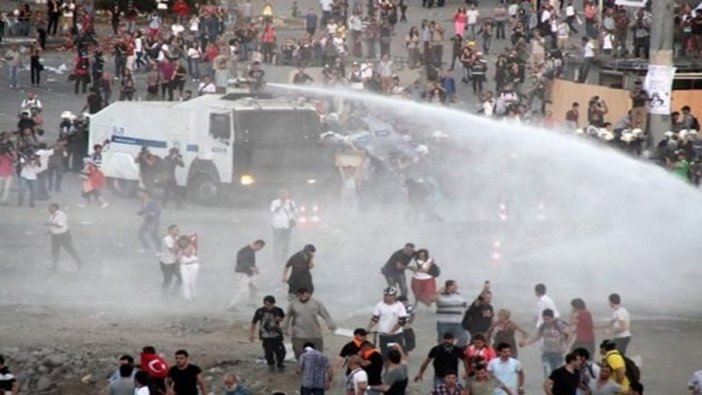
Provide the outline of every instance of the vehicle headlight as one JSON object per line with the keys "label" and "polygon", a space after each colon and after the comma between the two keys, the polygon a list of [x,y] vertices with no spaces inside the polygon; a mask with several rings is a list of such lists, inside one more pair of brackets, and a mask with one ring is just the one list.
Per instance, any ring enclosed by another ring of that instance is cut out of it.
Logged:
{"label": "vehicle headlight", "polygon": [[240,180],[241,185],[248,186],[254,184],[255,180],[253,176],[251,175],[241,175]]}

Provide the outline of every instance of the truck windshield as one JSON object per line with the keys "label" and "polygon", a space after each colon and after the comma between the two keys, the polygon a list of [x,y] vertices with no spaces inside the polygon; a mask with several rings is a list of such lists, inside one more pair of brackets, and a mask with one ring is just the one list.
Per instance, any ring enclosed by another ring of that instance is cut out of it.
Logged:
{"label": "truck windshield", "polygon": [[234,161],[234,175],[252,172],[262,176],[266,174],[280,176],[297,172],[308,173],[316,168],[321,166],[328,167],[333,166],[325,152],[326,150],[320,147],[319,138],[321,127],[318,114],[311,110],[252,110],[235,112],[236,123],[235,128]]}

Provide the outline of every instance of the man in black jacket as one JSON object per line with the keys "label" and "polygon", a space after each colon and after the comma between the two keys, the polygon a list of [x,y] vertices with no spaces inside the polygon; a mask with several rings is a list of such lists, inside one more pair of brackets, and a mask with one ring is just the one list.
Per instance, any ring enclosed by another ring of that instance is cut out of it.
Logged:
{"label": "man in black jacket", "polygon": [[259,239],[240,249],[237,254],[235,270],[235,294],[229,304],[228,309],[236,309],[238,304],[245,299],[250,302],[256,298],[256,294],[257,288],[253,280],[254,276],[259,273],[256,263],[256,253],[265,247],[265,242]]}

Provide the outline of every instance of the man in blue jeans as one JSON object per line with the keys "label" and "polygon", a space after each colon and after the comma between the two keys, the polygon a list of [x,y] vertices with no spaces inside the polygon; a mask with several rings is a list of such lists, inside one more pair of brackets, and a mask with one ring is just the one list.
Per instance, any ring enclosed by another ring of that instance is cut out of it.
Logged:
{"label": "man in blue jeans", "polygon": [[541,357],[543,365],[545,378],[548,378],[552,371],[564,364],[563,354],[568,348],[572,334],[568,326],[564,321],[554,318],[554,311],[551,309],[545,309],[542,313],[543,322],[538,328],[537,332],[524,341],[520,343],[520,347],[524,347],[543,339],[542,346],[542,355]]}
{"label": "man in blue jeans", "polygon": [[20,54],[17,48],[17,45],[12,45],[9,50],[7,50],[5,54],[4,59],[8,66],[8,78],[10,87],[15,89],[19,87],[18,77],[18,73],[20,65]]}

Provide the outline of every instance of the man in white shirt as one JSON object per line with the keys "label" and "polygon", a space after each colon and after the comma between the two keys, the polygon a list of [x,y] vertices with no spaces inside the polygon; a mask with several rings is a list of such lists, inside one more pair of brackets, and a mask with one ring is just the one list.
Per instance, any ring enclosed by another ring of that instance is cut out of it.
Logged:
{"label": "man in white shirt", "polygon": [[388,349],[388,345],[393,343],[398,344],[404,347],[404,339],[403,328],[408,318],[408,314],[403,303],[397,301],[397,289],[394,287],[388,287],[384,289],[384,296],[383,300],[377,304],[374,310],[373,315],[367,327],[367,331],[371,331],[373,327],[377,326],[379,345],[382,354],[386,355]]}
{"label": "man in white shirt", "polygon": [[590,68],[594,60],[595,55],[593,42],[587,37],[582,37],[583,53],[583,60],[579,70],[579,74],[578,83],[586,83]]}
{"label": "man in white shirt", "polygon": [[374,65],[371,59],[367,57],[366,61],[361,63],[360,65],[361,77],[364,82],[371,80],[373,77]]}
{"label": "man in white shirt", "polygon": [[346,394],[360,395],[364,395],[367,393],[368,385],[368,377],[366,372],[361,368],[361,357],[357,355],[349,356],[348,364],[348,368],[350,372],[347,376],[346,385]]}
{"label": "man in white shirt", "polygon": [[198,88],[198,93],[199,95],[208,94],[212,94],[216,93],[216,85],[212,82],[210,77],[209,75],[205,75],[204,77],[203,75],[203,80],[199,83]]}
{"label": "man in white shirt", "polygon": [[21,110],[25,110],[30,111],[33,109],[37,109],[37,110],[41,111],[43,107],[41,102],[36,96],[33,92],[29,92],[26,99],[22,101],[21,108]]}
{"label": "man in white shirt", "polygon": [[320,4],[322,12],[322,18],[320,22],[322,27],[325,27],[331,16],[332,12],[332,6],[334,2],[334,0],[320,0]]}
{"label": "man in white shirt", "polygon": [[472,4],[466,12],[467,20],[467,25],[470,29],[471,33],[471,37],[474,41],[476,38],[476,28],[480,14],[478,9]]}
{"label": "man in white shirt", "polygon": [[[498,357],[489,362],[487,368],[490,373],[509,389],[511,394],[515,395],[524,393],[524,386],[525,376],[520,361],[511,357],[511,346],[506,343],[501,343],[497,345],[497,353]],[[503,388],[496,388],[494,394],[499,395],[508,394]]]}
{"label": "man in white shirt", "polygon": [[35,192],[36,200],[48,200],[50,197],[47,190],[46,186],[47,172],[49,162],[49,158],[54,154],[54,149],[47,149],[46,145],[42,143],[38,147],[35,153],[39,158],[39,166],[37,170],[37,184],[35,187]]}
{"label": "man in white shirt", "polygon": [[596,325],[596,328],[606,328],[610,329],[613,335],[613,339],[616,345],[616,349],[623,355],[626,355],[627,347],[631,340],[630,323],[630,315],[627,309],[621,306],[621,299],[620,295],[616,293],[611,293],[608,298],[609,304],[613,312],[611,320],[610,320],[603,324]]}
{"label": "man in white shirt", "polygon": [[566,7],[566,21],[570,28],[573,34],[578,34],[579,32],[577,28],[576,29],[575,24],[577,20],[576,11],[572,1],[568,1],[568,5]]}
{"label": "man in white shirt", "polygon": [[177,277],[177,284],[175,289],[179,289],[179,286],[182,282],[178,265],[180,257],[180,252],[176,242],[180,234],[179,226],[175,225],[170,225],[167,231],[167,235],[163,238],[161,243],[160,266],[163,275],[162,292],[162,298],[166,298],[170,291],[173,277]]}
{"label": "man in white shirt", "polygon": [[284,262],[288,255],[290,239],[292,228],[296,225],[295,216],[298,210],[296,204],[290,197],[288,191],[281,190],[277,199],[273,200],[270,207],[270,211],[272,214],[273,238],[273,250],[274,258],[280,262]]}
{"label": "man in white shirt", "polygon": [[83,262],[72,244],[72,239],[67,220],[66,214],[61,211],[57,203],[51,203],[49,206],[49,211],[51,215],[49,220],[46,224],[49,228],[48,234],[52,235],[51,236],[52,270],[58,270],[59,251],[62,246],[76,262],[79,270],[82,266]]}
{"label": "man in white shirt", "polygon": [[561,316],[557,309],[554,302],[550,297],[546,295],[546,286],[540,283],[535,286],[535,294],[538,299],[537,306],[537,310],[536,329],[541,328],[540,327],[543,322],[542,314],[544,310],[549,309],[553,311],[554,315],[554,319],[558,319]]}

